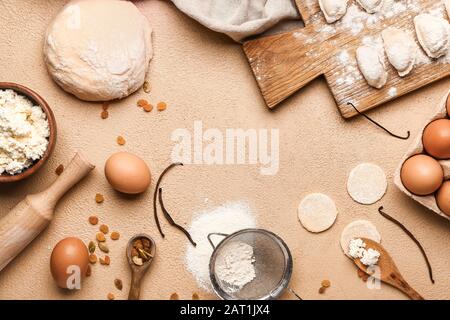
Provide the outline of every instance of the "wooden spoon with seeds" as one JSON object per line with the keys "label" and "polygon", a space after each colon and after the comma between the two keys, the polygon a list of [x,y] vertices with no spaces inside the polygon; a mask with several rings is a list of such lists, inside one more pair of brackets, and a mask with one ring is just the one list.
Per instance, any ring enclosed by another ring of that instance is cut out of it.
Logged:
{"label": "wooden spoon with seeds", "polygon": [[378,243],[372,240],[365,238],[361,238],[366,245],[366,249],[370,248],[379,252],[380,256],[378,262],[376,266],[379,267],[379,271],[371,268],[361,263],[360,258],[354,258],[353,260],[357,267],[368,275],[378,279],[396,288],[404,293],[408,296],[413,300],[424,300],[424,298],[417,292],[406,282],[395,264],[393,260],[385,249]]}
{"label": "wooden spoon with seeds", "polygon": [[[138,234],[130,239],[127,245],[126,254],[129,265],[131,270],[132,276],[128,300],[139,300],[140,294],[141,282],[144,276],[148,270],[152,262],[155,255],[156,249],[156,245],[153,239],[149,236],[145,234]],[[133,261],[132,256],[132,252],[133,246],[135,241],[143,238],[149,240],[151,245],[150,252],[151,257],[141,265],[136,265]]]}

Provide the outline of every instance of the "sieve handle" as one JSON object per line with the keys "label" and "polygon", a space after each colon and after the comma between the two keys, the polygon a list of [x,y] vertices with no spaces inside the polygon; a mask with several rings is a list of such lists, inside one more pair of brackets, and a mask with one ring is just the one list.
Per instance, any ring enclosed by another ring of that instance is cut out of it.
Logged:
{"label": "sieve handle", "polygon": [[216,247],[213,242],[211,238],[211,236],[220,236],[225,237],[229,236],[229,234],[219,233],[211,233],[207,235],[207,238],[213,249],[216,249]]}

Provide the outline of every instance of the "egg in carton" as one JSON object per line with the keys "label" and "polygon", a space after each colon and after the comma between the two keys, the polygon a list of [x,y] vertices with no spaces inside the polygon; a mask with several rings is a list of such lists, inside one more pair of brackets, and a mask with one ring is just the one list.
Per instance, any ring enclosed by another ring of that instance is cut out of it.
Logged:
{"label": "egg in carton", "polygon": [[[405,161],[411,157],[418,154],[425,154],[422,138],[424,131],[428,124],[435,120],[442,119],[448,119],[449,115],[447,112],[447,102],[450,92],[450,90],[440,102],[437,109],[433,112],[433,116],[426,121],[422,129],[402,159],[394,175],[394,183],[400,190],[419,203],[443,217],[450,220],[450,216],[446,215],[439,207],[436,201],[435,194],[424,196],[415,195],[406,189],[401,180],[401,170]],[[436,159],[442,167],[444,172],[444,180],[450,179],[450,159],[444,160],[440,160]]]}

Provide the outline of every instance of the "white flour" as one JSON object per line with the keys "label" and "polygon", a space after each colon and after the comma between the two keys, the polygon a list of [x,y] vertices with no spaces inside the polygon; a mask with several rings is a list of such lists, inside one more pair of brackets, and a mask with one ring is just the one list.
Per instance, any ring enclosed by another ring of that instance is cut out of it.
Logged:
{"label": "white flour", "polygon": [[255,260],[253,251],[253,247],[243,242],[233,242],[224,247],[220,255],[216,261],[215,268],[218,278],[229,285],[229,292],[235,292],[241,290],[246,285],[252,281],[256,276],[254,264]]}
{"label": "white flour", "polygon": [[[199,287],[203,288],[207,291],[212,292],[209,273],[209,262],[213,249],[207,238],[208,234],[213,233],[222,233],[229,234],[243,229],[256,227],[256,222],[247,203],[243,202],[231,202],[219,207],[207,210],[199,214],[192,222],[188,230],[197,244],[196,248],[189,244],[187,247],[185,259],[187,269],[195,278]],[[222,239],[213,235],[212,240],[217,244]]]}

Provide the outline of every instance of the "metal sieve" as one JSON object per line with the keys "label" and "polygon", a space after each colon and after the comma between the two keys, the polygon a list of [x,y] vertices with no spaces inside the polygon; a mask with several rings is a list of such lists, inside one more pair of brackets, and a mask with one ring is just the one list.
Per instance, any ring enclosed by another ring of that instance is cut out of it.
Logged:
{"label": "metal sieve", "polygon": [[[211,257],[209,266],[211,283],[214,291],[221,298],[225,300],[270,300],[278,298],[288,286],[291,278],[293,265],[291,253],[283,240],[275,234],[269,231],[261,229],[244,229],[229,235],[220,233],[212,233],[208,235],[208,239],[214,250]],[[235,242],[241,242],[250,245],[253,249],[254,256],[255,278],[239,290],[234,289],[227,283],[221,280],[216,273],[216,261],[223,256],[226,247]],[[216,247],[211,239],[213,235],[225,237]]]}

